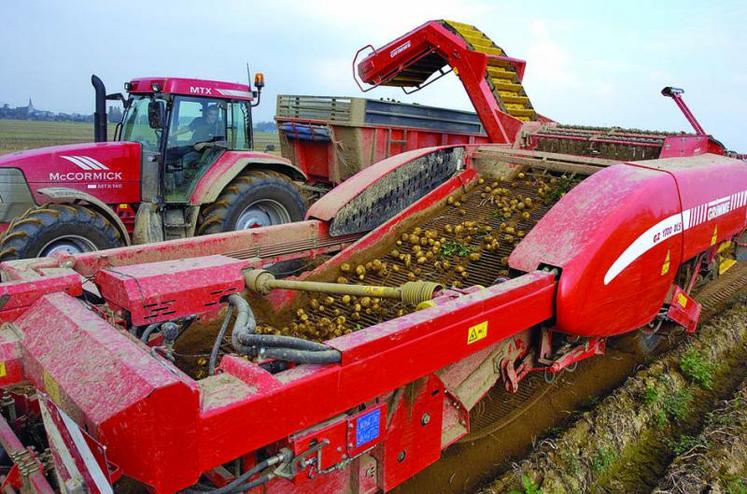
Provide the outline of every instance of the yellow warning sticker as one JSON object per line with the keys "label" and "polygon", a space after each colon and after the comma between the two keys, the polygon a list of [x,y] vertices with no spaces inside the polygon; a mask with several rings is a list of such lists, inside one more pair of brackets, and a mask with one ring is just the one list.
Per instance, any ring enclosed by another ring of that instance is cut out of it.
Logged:
{"label": "yellow warning sticker", "polygon": [[43,373],[43,378],[44,386],[45,390],[54,403],[61,404],[61,397],[59,385],[55,379],[45,370]]}
{"label": "yellow warning sticker", "polygon": [[665,259],[664,263],[663,263],[661,271],[661,275],[663,275],[667,274],[670,268],[670,250],[668,249]]}
{"label": "yellow warning sticker", "polygon": [[488,323],[489,322],[485,321],[473,326],[468,329],[467,344],[471,344],[476,342],[487,337],[488,329]]}
{"label": "yellow warning sticker", "polygon": [[718,233],[717,224],[714,228],[714,230],[711,241],[711,246],[715,245],[717,242]]}
{"label": "yellow warning sticker", "polygon": [[5,362],[0,362],[0,378],[5,377],[7,374],[7,370]]}
{"label": "yellow warning sticker", "polygon": [[687,298],[684,294],[680,293],[679,293],[677,297],[677,300],[681,307],[685,308],[687,304]]}

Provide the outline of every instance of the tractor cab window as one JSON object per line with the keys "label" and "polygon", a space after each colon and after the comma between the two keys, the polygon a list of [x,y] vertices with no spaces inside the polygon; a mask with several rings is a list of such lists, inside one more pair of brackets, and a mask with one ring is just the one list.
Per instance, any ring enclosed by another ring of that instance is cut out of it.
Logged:
{"label": "tractor cab window", "polygon": [[122,137],[123,141],[128,141],[141,143],[146,151],[158,152],[160,141],[160,131],[150,127],[148,117],[148,106],[151,100],[151,96],[135,96],[129,105],[123,118]]}
{"label": "tractor cab window", "polygon": [[220,100],[182,96],[176,96],[173,103],[164,165],[165,199],[170,202],[186,202],[193,185],[204,173],[223,151],[231,146],[227,139],[227,126],[228,116],[231,111],[229,104]]}
{"label": "tractor cab window", "polygon": [[249,103],[237,101],[230,103],[230,111],[228,115],[228,120],[227,135],[230,148],[238,150],[248,150],[252,148],[251,137],[251,109]]}

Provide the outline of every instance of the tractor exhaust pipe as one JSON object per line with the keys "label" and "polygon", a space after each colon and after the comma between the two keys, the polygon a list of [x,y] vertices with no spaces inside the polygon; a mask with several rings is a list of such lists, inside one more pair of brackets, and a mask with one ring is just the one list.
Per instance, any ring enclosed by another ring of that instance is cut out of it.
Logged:
{"label": "tractor exhaust pipe", "polygon": [[106,102],[106,90],[103,82],[97,75],[91,75],[91,82],[95,90],[95,101],[94,124],[94,142],[107,142],[107,125]]}

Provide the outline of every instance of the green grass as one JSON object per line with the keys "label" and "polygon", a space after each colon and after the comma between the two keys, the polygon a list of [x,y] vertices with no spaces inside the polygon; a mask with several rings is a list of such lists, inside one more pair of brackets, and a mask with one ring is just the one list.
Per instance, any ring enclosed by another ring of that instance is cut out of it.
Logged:
{"label": "green grass", "polygon": [[613,449],[606,447],[602,447],[601,446],[592,460],[592,468],[596,473],[601,473],[607,470],[614,463],[617,458],[617,453]]}
{"label": "green grass", "polygon": [[681,357],[679,365],[684,375],[688,377],[691,381],[696,383],[705,389],[711,389],[713,385],[713,376],[714,364],[708,361],[706,357],[701,354],[696,348],[690,347]]}
{"label": "green grass", "polygon": [[[0,119],[0,153],[4,153],[55,145],[88,142],[93,141],[93,125],[89,123],[69,122],[59,122],[12,120]],[[113,126],[110,126],[110,133],[113,132]]]}
{"label": "green grass", "polygon": [[666,396],[663,401],[663,408],[667,415],[673,419],[680,422],[686,418],[690,411],[690,407],[693,396],[689,389],[683,389]]}
{"label": "green grass", "polygon": [[[32,149],[48,146],[89,142],[93,142],[93,123],[15,120],[0,119],[0,154],[23,150]],[[255,150],[264,151],[267,145],[272,143],[275,147],[274,154],[279,154],[280,150],[278,136],[276,132],[255,132]],[[115,126],[111,123],[108,127],[110,138],[113,134]]]}
{"label": "green grass", "polygon": [[509,491],[509,494],[543,494],[543,492],[532,479],[525,475],[522,475],[522,491],[513,490]]}

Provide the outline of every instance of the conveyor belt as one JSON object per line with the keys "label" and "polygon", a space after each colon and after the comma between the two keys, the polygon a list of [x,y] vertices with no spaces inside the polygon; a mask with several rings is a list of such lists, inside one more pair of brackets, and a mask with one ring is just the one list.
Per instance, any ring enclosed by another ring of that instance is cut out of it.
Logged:
{"label": "conveyor belt", "polygon": [[[485,76],[500,107],[508,114],[522,121],[537,120],[537,115],[525,91],[516,71],[511,63],[493,58],[489,58]],[[506,56],[505,52],[499,47],[485,34],[474,26],[454,21],[445,20],[441,22],[457,34],[475,51],[489,55]]]}
{"label": "conveyor belt", "polygon": [[[489,286],[495,284],[497,278],[508,275],[508,257],[515,246],[533,227],[561,196],[581,180],[582,176],[573,177],[537,169],[530,169],[511,182],[489,179],[478,182],[466,193],[457,193],[416,229],[401,233],[397,243],[385,247],[377,244],[377,251],[388,253],[377,258],[372,257],[355,265],[344,266],[330,278],[341,281],[375,285],[396,286],[415,279],[438,282],[448,287]],[[292,335],[317,340],[324,340],[403,315],[414,309],[397,301],[364,297],[360,298],[311,294],[293,309],[293,315],[287,326],[271,326],[268,321],[259,321],[258,331]],[[412,243],[412,234],[419,238],[417,246]],[[362,269],[362,277],[355,271]]]}
{"label": "conveyor belt", "polygon": [[676,134],[662,132],[632,129],[624,129],[616,127],[595,127],[553,124],[545,126],[532,134],[531,138],[535,143],[538,151],[605,158],[618,160],[633,161],[655,159],[659,157],[666,138]]}

